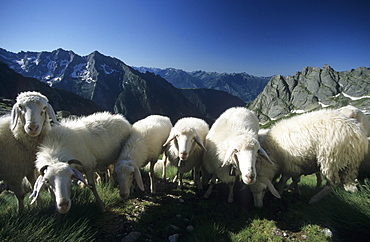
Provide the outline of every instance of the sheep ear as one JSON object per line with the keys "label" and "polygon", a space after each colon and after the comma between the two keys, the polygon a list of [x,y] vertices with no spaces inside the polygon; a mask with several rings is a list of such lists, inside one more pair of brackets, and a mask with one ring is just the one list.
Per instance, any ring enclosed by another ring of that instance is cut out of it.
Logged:
{"label": "sheep ear", "polygon": [[57,119],[53,108],[50,104],[47,104],[47,110],[46,110],[49,116],[52,120],[54,123],[54,124],[58,125],[60,124]]}
{"label": "sheep ear", "polygon": [[36,181],[34,185],[34,190],[30,196],[29,197],[29,198],[33,198],[31,202],[32,205],[37,199],[41,189],[42,188],[44,184],[43,180],[43,176],[41,174]]}
{"label": "sheep ear", "polygon": [[81,165],[82,167],[82,163],[78,160],[74,159],[72,159],[67,162],[69,165],[74,164]]}
{"label": "sheep ear", "polygon": [[20,111],[18,107],[18,104],[14,104],[16,105],[13,105],[11,113],[11,130],[14,130],[15,126],[16,127],[18,120],[19,114],[20,116]]}
{"label": "sheep ear", "polygon": [[197,135],[195,137],[195,142],[202,148],[206,151],[206,150],[205,146],[204,146],[202,141],[200,137]]}
{"label": "sheep ear", "polygon": [[46,170],[48,166],[46,166],[48,165],[44,166],[40,169],[39,173],[40,171],[41,176],[44,176],[45,172],[45,170]]}
{"label": "sheep ear", "polygon": [[173,133],[174,134],[170,134],[170,135],[166,141],[163,145],[164,146],[168,145],[168,143],[169,143],[176,138],[176,135]]}
{"label": "sheep ear", "polygon": [[144,191],[144,187],[140,171],[138,167],[136,165],[134,168],[134,176],[137,184],[142,191]]}
{"label": "sheep ear", "polygon": [[92,186],[88,184],[84,177],[83,176],[81,172],[80,173],[77,169],[73,169],[72,167],[72,170],[74,174],[75,178],[83,182],[87,187],[92,188]]}
{"label": "sheep ear", "polygon": [[237,149],[233,148],[234,147],[229,147],[229,148],[226,153],[225,156],[225,158],[223,164],[222,163],[221,167],[224,167],[231,162],[228,161],[233,158],[231,157],[236,153],[238,152]]}
{"label": "sheep ear", "polygon": [[269,179],[268,181],[267,179],[267,184],[266,184],[270,192],[277,198],[281,198],[281,197],[279,193],[275,188]]}
{"label": "sheep ear", "polygon": [[274,165],[274,162],[270,159],[265,150],[261,147],[260,148],[258,151],[259,156],[264,160],[268,161],[271,165]]}

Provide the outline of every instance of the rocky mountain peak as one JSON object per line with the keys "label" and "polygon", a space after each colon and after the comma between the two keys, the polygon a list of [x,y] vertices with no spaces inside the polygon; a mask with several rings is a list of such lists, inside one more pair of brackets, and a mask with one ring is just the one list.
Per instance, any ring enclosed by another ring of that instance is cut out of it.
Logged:
{"label": "rocky mountain peak", "polygon": [[258,96],[248,107],[256,112],[262,122],[278,119],[293,113],[300,113],[319,108],[331,106],[334,107],[339,107],[351,104],[360,108],[366,112],[370,112],[369,106],[370,102],[370,69],[365,67],[360,67],[354,70],[338,72],[328,65],[326,65],[322,68],[316,67],[306,67],[292,76],[283,76],[279,75],[272,77],[264,89]]}

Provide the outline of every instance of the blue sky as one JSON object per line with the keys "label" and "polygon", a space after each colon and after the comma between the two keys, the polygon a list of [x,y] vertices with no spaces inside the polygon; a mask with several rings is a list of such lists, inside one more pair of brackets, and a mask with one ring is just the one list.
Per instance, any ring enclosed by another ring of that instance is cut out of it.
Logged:
{"label": "blue sky", "polygon": [[129,65],[164,68],[172,67],[189,71],[199,70],[221,72],[245,72],[256,76],[293,75],[307,66],[322,66],[329,63],[337,72],[363,66],[370,67],[370,0],[323,0],[319,1],[293,0],[145,0],[106,0],[102,1],[82,0],[44,1],[0,0],[0,46],[12,52],[27,51],[50,51],[60,48],[71,50],[80,55],[85,56],[96,50],[103,54],[118,58]]}

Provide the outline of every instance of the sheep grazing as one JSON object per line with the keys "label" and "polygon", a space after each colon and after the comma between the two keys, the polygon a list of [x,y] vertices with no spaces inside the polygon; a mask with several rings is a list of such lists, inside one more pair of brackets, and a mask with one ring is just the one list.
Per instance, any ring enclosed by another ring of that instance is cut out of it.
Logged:
{"label": "sheep grazing", "polygon": [[233,190],[236,179],[236,175],[240,175],[244,183],[248,185],[253,184],[256,180],[257,175],[255,165],[257,154],[265,155],[265,152],[261,148],[258,139],[259,121],[253,112],[243,107],[234,107],[227,110],[215,121],[206,137],[203,165],[203,178],[205,182],[209,179],[204,179],[207,173],[212,175],[210,186],[204,195],[205,199],[209,197],[217,178],[223,182],[229,184],[228,202],[233,202]]}
{"label": "sheep grazing", "polygon": [[307,175],[320,171],[327,179],[327,186],[317,194],[311,198],[310,203],[316,202],[329,193],[332,188],[343,183],[347,191],[356,191],[355,182],[359,166],[365,155],[368,149],[368,143],[365,130],[359,124],[340,114],[337,110],[328,109],[307,113],[280,121],[274,125],[261,142],[261,146],[265,149],[271,160],[277,165],[279,169],[277,173],[283,175],[277,186],[280,195],[288,178],[292,177],[294,182],[298,182],[301,175]]}
{"label": "sheep grazing", "polygon": [[[263,200],[265,193],[268,189],[276,198],[281,198],[280,194],[275,188],[272,182],[279,167],[268,162],[265,161],[267,160],[257,156],[256,164],[256,171],[258,175],[256,179],[256,182],[250,185],[250,189],[253,195],[255,207],[259,208],[263,207]],[[260,144],[261,144],[268,133],[271,129],[261,129],[258,133],[258,137]]]}
{"label": "sheep grazing", "polygon": [[49,118],[51,118],[55,124],[58,124],[52,106],[48,103],[48,99],[43,95],[38,92],[31,91],[21,93],[17,96],[16,101],[12,108],[11,115],[1,116],[0,121],[0,180],[4,180],[7,184],[10,190],[14,192],[18,203],[17,210],[24,210],[24,204],[23,204],[25,192],[21,182],[26,175],[32,186],[36,180],[34,172],[34,163],[37,146],[42,140],[51,128]]}
{"label": "sheep grazing", "polygon": [[34,191],[32,204],[38,195],[42,186],[46,185],[52,193],[55,199],[55,204],[56,208],[59,213],[64,213],[68,212],[71,206],[70,194],[72,177],[85,182],[85,180],[80,172],[81,171],[86,175],[88,182],[98,203],[104,212],[104,205],[96,191],[94,175],[94,171],[99,171],[105,169],[116,161],[119,156],[123,144],[129,136],[131,129],[130,123],[121,115],[117,114],[113,115],[108,112],[100,112],[88,116],[75,119],[65,119],[61,121],[61,125],[55,127],[50,131],[41,144],[37,153],[36,166],[41,175],[39,177],[34,187]]}
{"label": "sheep grazing", "polygon": [[194,169],[194,177],[195,183],[201,191],[202,187],[202,184],[200,180],[200,174],[203,158],[203,153],[205,149],[204,144],[206,136],[209,131],[209,125],[203,120],[198,118],[186,117],[178,120],[172,129],[170,134],[167,140],[163,146],[166,146],[163,168],[163,178],[165,178],[166,172],[166,160],[169,160],[170,164],[177,167],[178,171],[174,181],[175,182],[177,178],[179,179],[178,188],[182,188],[183,184],[182,180],[183,174],[193,169]]}
{"label": "sheep grazing", "polygon": [[124,199],[128,198],[130,194],[130,190],[134,177],[141,191],[144,187],[141,175],[139,169],[150,163],[150,168],[149,172],[150,180],[150,187],[151,193],[155,193],[156,191],[154,179],[154,166],[159,156],[163,151],[163,147],[162,147],[168,136],[172,127],[172,123],[168,117],[157,115],[151,115],[134,123],[132,129],[130,136],[124,145],[115,167],[115,171],[119,185],[121,198]]}

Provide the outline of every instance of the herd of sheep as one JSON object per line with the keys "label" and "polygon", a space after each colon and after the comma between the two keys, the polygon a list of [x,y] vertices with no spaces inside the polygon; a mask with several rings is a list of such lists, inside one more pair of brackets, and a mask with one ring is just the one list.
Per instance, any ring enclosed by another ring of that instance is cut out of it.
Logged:
{"label": "herd of sheep", "polygon": [[234,183],[240,180],[249,187],[253,194],[255,207],[262,207],[264,195],[268,189],[275,197],[281,198],[287,179],[292,178],[295,191],[299,193],[298,183],[301,175],[320,174],[328,181],[321,191],[310,199],[310,203],[317,202],[335,187],[343,185],[346,190],[352,192],[356,191],[356,183],[359,172],[368,172],[370,160],[368,153],[370,124],[366,116],[358,109],[350,106],[339,109],[324,109],[295,116],[278,122],[269,129],[259,129],[259,121],[253,112],[243,107],[230,108],[220,115],[211,127],[202,119],[191,117],[185,117],[179,120],[173,125],[168,117],[157,115],[151,115],[131,125],[122,115],[102,112],[83,117],[57,120],[53,109],[45,96],[37,92],[26,92],[19,94],[10,114],[0,117],[0,177],[16,195],[19,211],[24,209],[25,190],[22,183],[26,178],[33,187],[31,204],[39,200],[39,194],[45,186],[54,200],[57,211],[62,214],[68,212],[71,207],[71,191],[72,181],[79,180],[91,189],[103,212],[104,205],[97,191],[94,176],[96,172],[111,169],[118,183],[121,198],[126,199],[131,195],[134,179],[139,189],[144,190],[140,169],[149,163],[150,189],[151,193],[155,193],[154,166],[159,156],[163,153],[163,179],[166,175],[166,165],[177,166],[177,174],[174,181],[178,180],[178,189],[183,186],[182,178],[184,173],[193,171],[195,183],[199,190],[208,187],[203,198],[209,198],[216,182],[227,183],[229,188],[227,202],[233,202]]}

